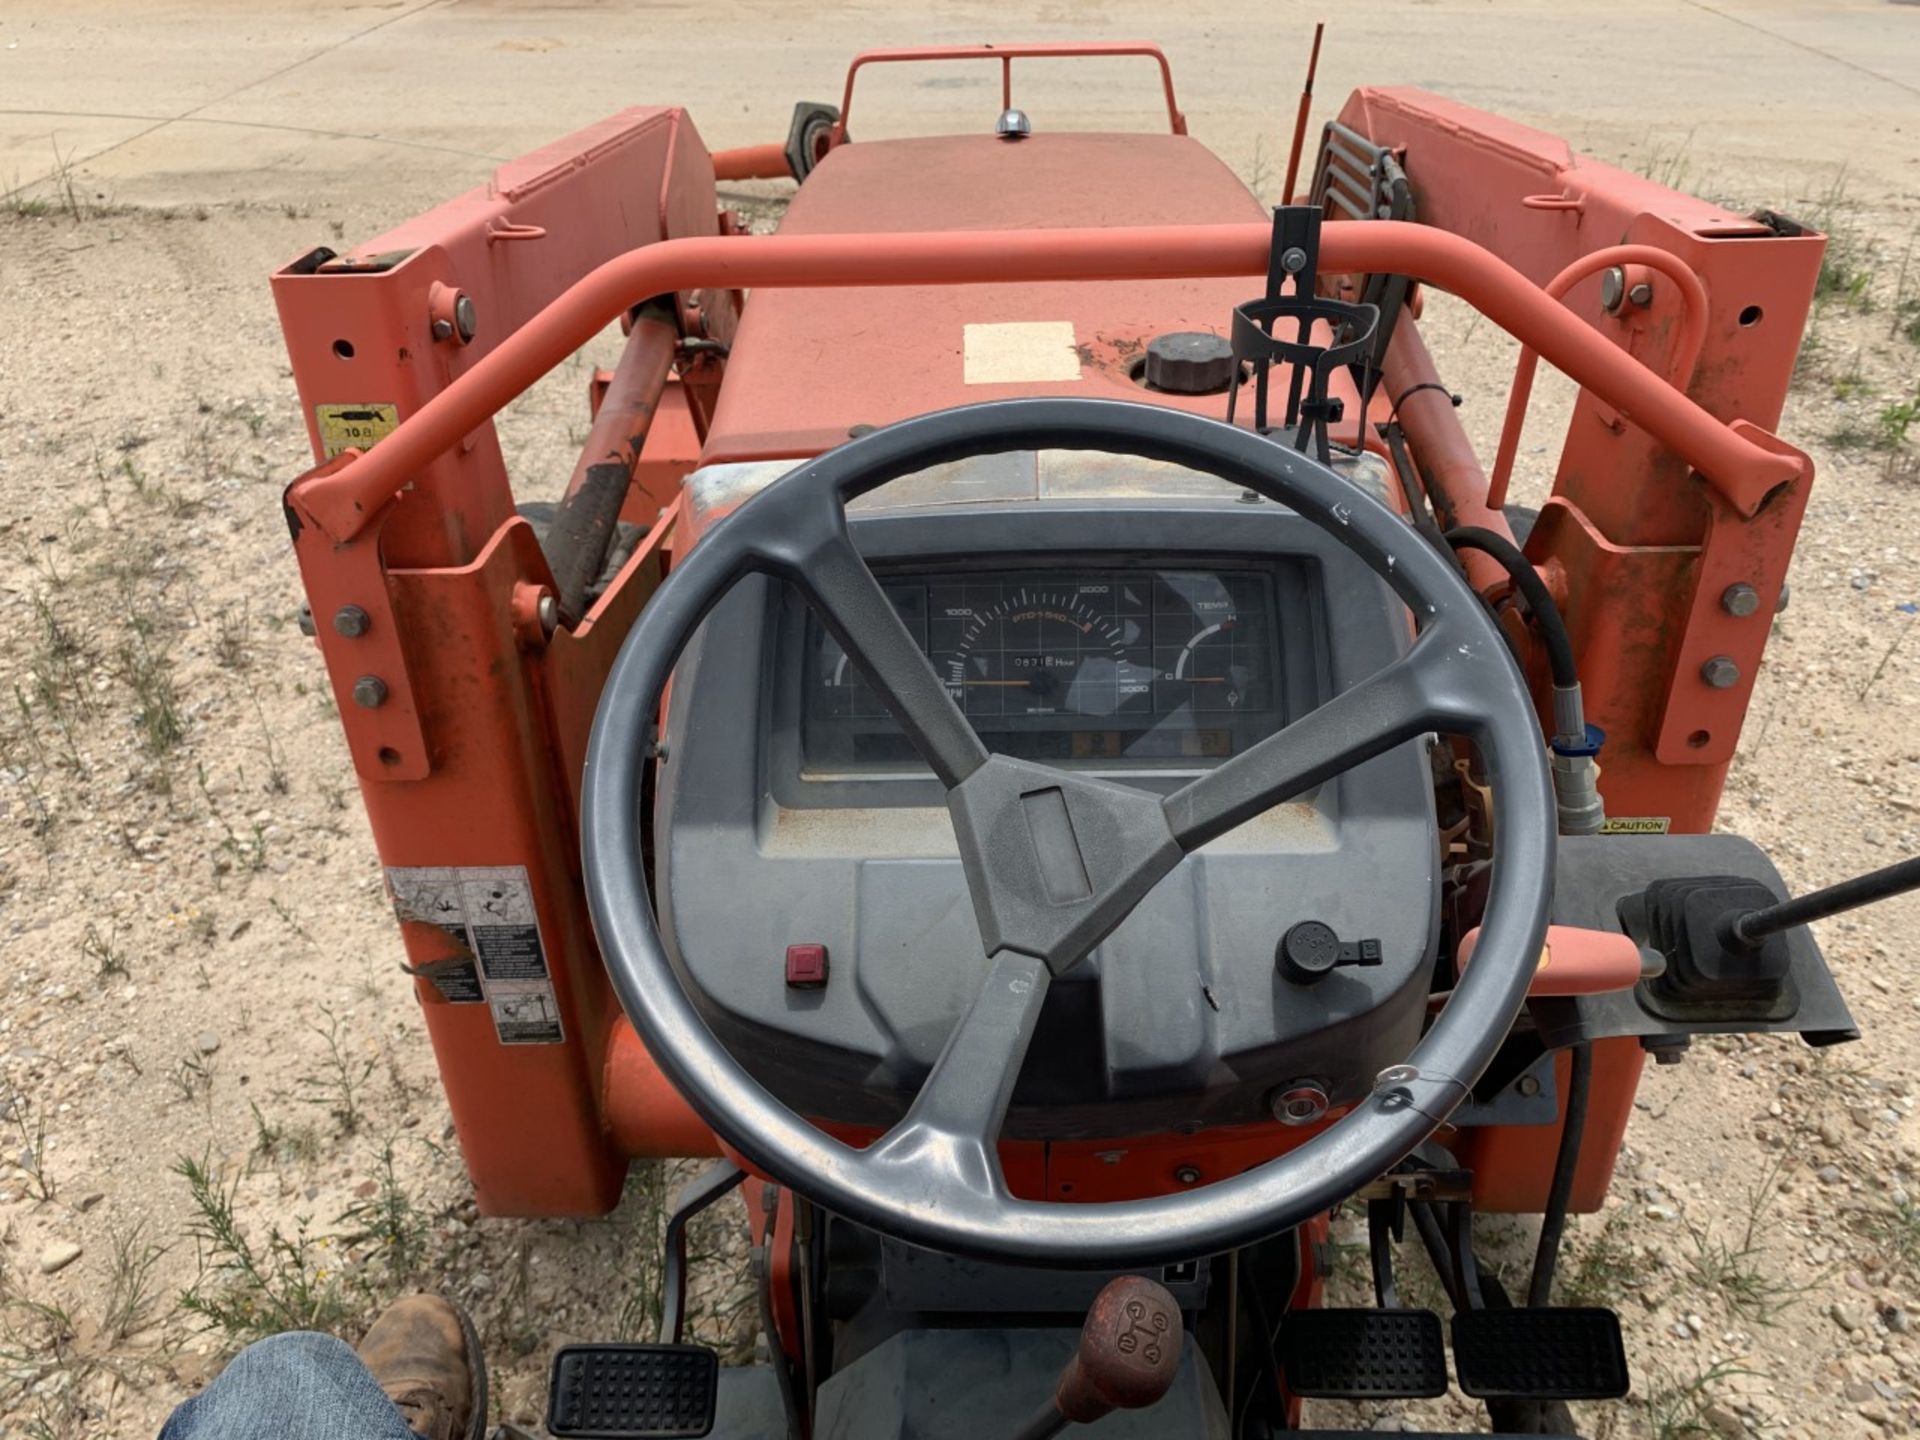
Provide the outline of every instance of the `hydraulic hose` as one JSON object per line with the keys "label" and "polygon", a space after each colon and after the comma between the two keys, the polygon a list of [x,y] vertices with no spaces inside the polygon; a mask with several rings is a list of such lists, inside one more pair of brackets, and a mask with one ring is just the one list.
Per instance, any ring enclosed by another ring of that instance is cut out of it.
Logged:
{"label": "hydraulic hose", "polygon": [[1572,644],[1561,613],[1535,568],[1511,540],[1481,527],[1463,526],[1445,531],[1445,539],[1456,549],[1475,549],[1491,557],[1506,571],[1525,602],[1531,617],[1541,633],[1554,685],[1560,689],[1579,685]]}
{"label": "hydraulic hose", "polygon": [[1605,808],[1597,787],[1599,768],[1595,760],[1603,736],[1587,724],[1571,639],[1559,607],[1534,567],[1510,539],[1487,528],[1460,525],[1445,532],[1445,539],[1456,550],[1478,551],[1493,560],[1509,577],[1521,596],[1545,646],[1553,687],[1553,721],[1550,743],[1559,828],[1562,834],[1597,834],[1604,828]]}
{"label": "hydraulic hose", "polygon": [[1543,1217],[1526,1303],[1533,1308],[1548,1305],[1583,1138],[1592,1070],[1592,1051],[1589,1042],[1571,1046],[1566,1108],[1547,1205]]}

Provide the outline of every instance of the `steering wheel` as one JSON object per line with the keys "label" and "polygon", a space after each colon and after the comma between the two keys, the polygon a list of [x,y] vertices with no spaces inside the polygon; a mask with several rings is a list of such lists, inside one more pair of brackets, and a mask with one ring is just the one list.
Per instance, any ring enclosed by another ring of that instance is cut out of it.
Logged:
{"label": "steering wheel", "polygon": [[[1319,463],[1258,434],[1167,407],[1089,399],[1023,399],[968,406],[898,422],[801,464],[722,519],[674,568],[642,610],[609,675],[593,728],[584,781],[584,872],[597,936],[620,1001],[660,1067],[701,1116],[749,1163],[839,1215],[923,1247],[995,1261],[1114,1268],[1159,1264],[1227,1250],[1303,1222],[1387,1171],[1443,1123],[1487,1065],[1522,1005],[1545,938],[1556,825],[1541,734],[1525,683],[1487,609],[1449,562],[1383,505]],[[1103,1204],[1069,1204],[1012,1197],[998,1164],[996,1139],[1051,978],[1083,959],[1186,854],[1252,817],[1369,758],[1433,730],[1471,737],[1490,777],[1499,850],[1475,960],[1404,1064],[1388,1067],[1346,1116],[1295,1149],[1234,1177],[1175,1195]],[[710,1033],[662,943],[642,868],[642,771],[665,683],[683,647],[715,604],[748,572],[771,574],[799,588],[943,785],[990,968],[904,1118],[872,1145],[859,1150],[822,1133],[761,1086]],[[849,539],[845,503],[909,472],[978,455],[1049,448],[1108,452],[1179,464],[1242,485],[1307,517],[1362,559],[1409,607],[1420,629],[1406,655],[1167,797],[987,751]]]}

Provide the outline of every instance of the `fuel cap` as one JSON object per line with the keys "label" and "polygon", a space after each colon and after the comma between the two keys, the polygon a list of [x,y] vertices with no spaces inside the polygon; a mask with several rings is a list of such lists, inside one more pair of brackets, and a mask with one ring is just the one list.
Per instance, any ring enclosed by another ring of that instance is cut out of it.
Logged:
{"label": "fuel cap", "polygon": [[1146,348],[1145,380],[1151,388],[1170,393],[1196,395],[1223,391],[1228,387],[1235,365],[1231,347],[1224,337],[1205,332],[1174,332],[1155,337]]}

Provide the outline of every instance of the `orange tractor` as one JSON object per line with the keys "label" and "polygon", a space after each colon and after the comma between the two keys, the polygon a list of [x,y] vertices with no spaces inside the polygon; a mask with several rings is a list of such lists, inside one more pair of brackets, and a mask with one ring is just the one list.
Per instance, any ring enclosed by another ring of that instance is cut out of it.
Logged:
{"label": "orange tractor", "polygon": [[[1813,479],[1807,456],[1774,436],[1824,243],[1779,214],[1738,215],[1573,154],[1558,140],[1413,89],[1356,90],[1272,212],[1187,132],[1165,56],[1149,45],[944,48],[857,56],[839,106],[799,105],[787,143],[713,155],[680,109],[634,108],[500,169],[488,184],[347,253],[315,249],[272,281],[318,461],[285,495],[298,560],[478,1204],[488,1215],[591,1215],[614,1207],[635,1158],[712,1157],[673,1205],[661,1343],[570,1347],[554,1360],[554,1435],[1040,1435],[1271,1436],[1300,1424],[1302,1397],[1478,1396],[1498,1430],[1567,1431],[1566,1400],[1621,1396],[1630,1384],[1615,1316],[1550,1303],[1562,1228],[1605,1196],[1645,1058],[1676,1063],[1696,1033],[1792,1030],[1816,1046],[1852,1038],[1853,1022],[1803,921],[1912,877],[1783,905],[1779,875],[1751,843],[1709,832]],[[686,1218],[744,1185],[768,1358],[736,1369],[682,1342]],[[616,319],[625,348],[591,383],[592,428],[564,495],[516,494],[490,417]],[[1124,54],[1157,68],[1166,120],[1157,133],[1048,133],[1014,105],[1016,60]],[[869,65],[963,60],[999,66],[1003,103],[970,134],[858,141],[854,82]],[[1469,445],[1419,329],[1431,290],[1469,303],[1524,347],[1491,471]],[[1580,386],[1547,501],[1534,513],[1505,503],[1537,359]],[[1528,1293],[1508,1296],[1474,1258],[1475,1212],[1543,1217]],[[1330,1209],[1366,1212],[1376,1306],[1327,1308]],[[716,200],[717,182],[778,175],[799,182],[776,234],[754,235]],[[1421,1246],[1442,1276],[1451,1319],[1400,1303],[1393,1272],[1401,1244]]]}

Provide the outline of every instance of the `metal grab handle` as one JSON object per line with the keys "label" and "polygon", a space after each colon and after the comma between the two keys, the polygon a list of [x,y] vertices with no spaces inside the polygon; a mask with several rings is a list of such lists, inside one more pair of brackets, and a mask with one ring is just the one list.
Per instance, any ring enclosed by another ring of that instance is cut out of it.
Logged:
{"label": "metal grab handle", "polygon": [[[1667,377],[1674,390],[1685,395],[1704,343],[1708,301],[1704,285],[1694,271],[1675,254],[1646,244],[1621,244],[1592,252],[1570,263],[1545,286],[1545,294],[1559,301],[1578,282],[1608,268],[1635,264],[1659,271],[1679,287],[1684,306],[1682,327]],[[1523,346],[1517,361],[1507,409],[1488,486],[1487,506],[1499,511],[1504,505],[1539,358],[1533,346]]]}
{"label": "metal grab handle", "polygon": [[1141,56],[1153,59],[1159,68],[1171,132],[1176,135],[1187,134],[1185,118],[1177,106],[1169,61],[1160,46],[1141,42],[1060,42],[1013,45],[951,45],[874,50],[858,53],[849,65],[838,122],[834,126],[832,145],[842,144],[847,137],[855,80],[859,70],[870,64],[985,59],[999,59],[1002,69],[1002,109],[1011,108],[1011,61],[1016,58],[1076,58]]}

